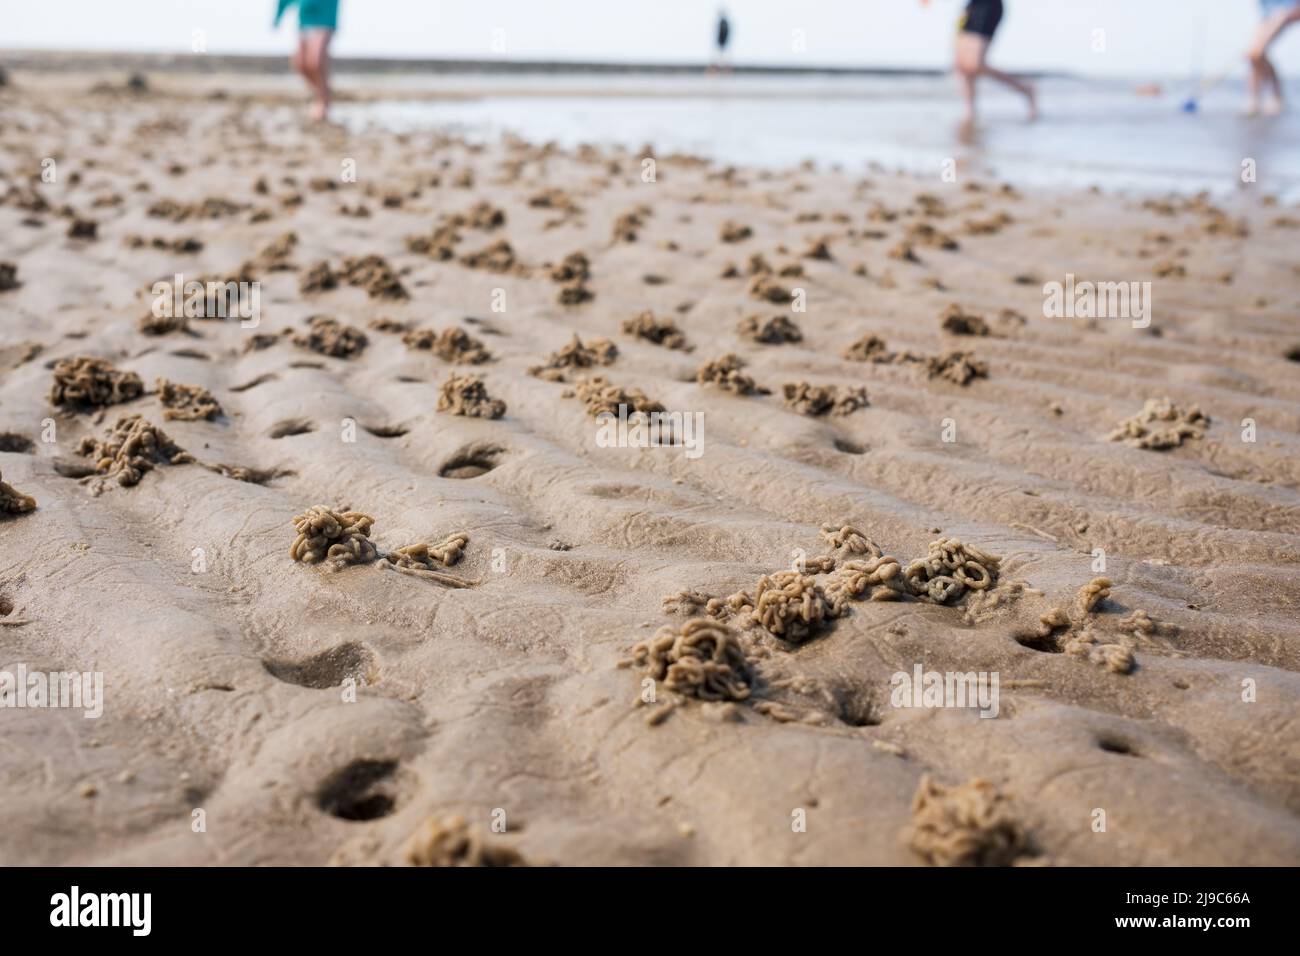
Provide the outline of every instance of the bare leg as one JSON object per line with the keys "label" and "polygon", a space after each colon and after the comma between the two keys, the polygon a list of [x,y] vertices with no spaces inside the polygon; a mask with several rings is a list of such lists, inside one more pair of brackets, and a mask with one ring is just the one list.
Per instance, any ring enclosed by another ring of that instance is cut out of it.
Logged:
{"label": "bare leg", "polygon": [[299,36],[298,46],[293,54],[292,61],[293,67],[303,78],[314,94],[318,91],[319,80],[308,34],[304,33]]}
{"label": "bare leg", "polygon": [[1259,114],[1262,88],[1264,84],[1265,72],[1263,64],[1268,61],[1264,55],[1257,56],[1252,52],[1247,56],[1250,67],[1250,73],[1248,85],[1249,99],[1246,111],[1246,116],[1255,116]]}
{"label": "bare leg", "polygon": [[320,29],[310,31],[304,35],[303,46],[304,74],[316,95],[316,102],[312,111],[313,118],[322,121],[327,119],[331,101],[329,83],[329,45],[333,31]]}
{"label": "bare leg", "polygon": [[983,64],[988,41],[980,36],[964,32],[958,34],[955,56],[955,67],[961,85],[964,107],[963,125],[968,127],[974,122],[976,115],[976,81]]}
{"label": "bare leg", "polygon": [[306,38],[300,35],[297,46],[294,51],[291,57],[291,63],[294,70],[301,76],[307,79],[305,52],[306,54]]}
{"label": "bare leg", "polygon": [[1280,78],[1271,61],[1265,57],[1263,64],[1263,75],[1264,85],[1273,89],[1273,98],[1271,103],[1265,107],[1265,112],[1272,115],[1282,112],[1284,104],[1284,93]]}
{"label": "bare leg", "polygon": [[956,51],[956,68],[960,78],[965,106],[964,124],[968,125],[974,122],[976,114],[976,83],[979,76],[987,76],[1020,93],[1028,102],[1030,120],[1037,117],[1035,92],[1031,85],[1008,74],[988,66],[986,61],[989,39],[977,34],[963,32],[958,35]]}
{"label": "bare leg", "polygon": [[982,75],[986,75],[1017,91],[1027,99],[1029,118],[1032,120],[1037,118],[1037,108],[1034,88],[1028,83],[986,65],[982,69]]}
{"label": "bare leg", "polygon": [[1272,101],[1263,107],[1266,112],[1272,114],[1281,112],[1284,101],[1284,93],[1280,78],[1268,56],[1268,51],[1273,42],[1292,24],[1300,21],[1300,9],[1292,9],[1275,15],[1261,23],[1247,56],[1251,67],[1248,115],[1254,115],[1259,112],[1262,97],[1271,87]]}

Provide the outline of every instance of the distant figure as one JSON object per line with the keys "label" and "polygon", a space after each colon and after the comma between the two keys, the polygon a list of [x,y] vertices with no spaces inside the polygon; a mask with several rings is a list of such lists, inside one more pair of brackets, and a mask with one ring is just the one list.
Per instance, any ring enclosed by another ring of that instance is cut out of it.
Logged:
{"label": "distant figure", "polygon": [[1268,57],[1268,49],[1277,38],[1292,24],[1300,21],[1300,0],[1260,0],[1261,13],[1263,17],[1247,56],[1251,67],[1251,73],[1249,86],[1250,98],[1247,114],[1251,116],[1258,115],[1261,110],[1261,95],[1265,89],[1271,87],[1273,97],[1262,107],[1265,115],[1276,115],[1282,112],[1284,105],[1283,88],[1278,74]]}
{"label": "distant figure", "polygon": [[716,53],[710,72],[715,70],[724,72],[729,71],[730,67],[727,50],[730,41],[731,29],[728,17],[725,8],[719,8],[716,35]]}
{"label": "distant figure", "polygon": [[279,0],[275,20],[277,27],[288,8],[296,6],[299,26],[299,40],[297,49],[292,57],[293,66],[305,79],[315,95],[315,103],[312,110],[313,119],[327,121],[330,105],[329,70],[329,43],[337,27],[339,0]]}
{"label": "distant figure", "polygon": [[955,67],[961,79],[965,106],[964,126],[971,127],[976,119],[976,83],[979,76],[987,76],[1021,93],[1027,99],[1030,120],[1038,117],[1034,90],[1031,85],[989,66],[986,61],[988,47],[1003,18],[1004,8],[1002,0],[969,0],[959,24],[959,33],[956,44]]}

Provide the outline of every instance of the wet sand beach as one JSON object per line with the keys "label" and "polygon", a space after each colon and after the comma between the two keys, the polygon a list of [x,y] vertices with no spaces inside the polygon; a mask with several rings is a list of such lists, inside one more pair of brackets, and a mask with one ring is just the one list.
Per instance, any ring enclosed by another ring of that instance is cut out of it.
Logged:
{"label": "wet sand beach", "polygon": [[[362,133],[304,124],[301,98],[279,82],[165,75],[133,91],[119,73],[15,72],[0,98],[0,394],[0,476],[15,492],[0,519],[0,670],[102,674],[102,717],[69,708],[0,708],[0,860],[12,864],[369,864],[445,862],[445,831],[472,831],[479,862],[723,865],[1247,865],[1300,863],[1300,271],[1294,256],[1300,210],[1271,198],[1265,182],[1222,199],[1036,189],[971,176],[733,165],[657,150],[467,141],[442,130]],[[1046,317],[1045,284],[1149,282],[1149,316]],[[253,316],[160,315],[175,278],[257,288]],[[919,673],[997,675],[997,717],[896,692]],[[693,445],[653,444],[596,416],[622,406],[633,416],[672,412]]]}

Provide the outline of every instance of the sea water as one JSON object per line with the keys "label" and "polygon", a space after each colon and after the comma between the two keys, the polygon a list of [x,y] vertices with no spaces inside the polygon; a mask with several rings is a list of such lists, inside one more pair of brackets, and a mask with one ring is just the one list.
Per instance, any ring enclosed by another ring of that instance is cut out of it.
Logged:
{"label": "sea water", "polygon": [[1045,189],[1099,187],[1111,191],[1196,193],[1205,189],[1222,198],[1249,188],[1279,196],[1284,202],[1300,202],[1300,115],[1251,119],[1240,114],[1245,92],[1240,81],[1221,84],[1188,113],[1183,107],[1194,87],[1186,81],[1163,83],[1159,95],[1138,95],[1138,82],[1051,78],[1039,80],[1041,117],[1027,122],[1023,101],[989,81],[981,83],[981,118],[972,131],[962,130],[955,81],[949,76],[589,75],[552,72],[534,75],[455,75],[369,79],[361,82],[375,101],[339,104],[338,118],[356,130],[372,124],[388,129],[443,128],[477,141],[491,141],[508,132],[536,142],[615,144],[636,150],[649,143],[659,155],[685,151],[729,164],[783,168],[811,160],[819,166],[866,171],[872,164],[937,177],[952,160],[960,170]]}

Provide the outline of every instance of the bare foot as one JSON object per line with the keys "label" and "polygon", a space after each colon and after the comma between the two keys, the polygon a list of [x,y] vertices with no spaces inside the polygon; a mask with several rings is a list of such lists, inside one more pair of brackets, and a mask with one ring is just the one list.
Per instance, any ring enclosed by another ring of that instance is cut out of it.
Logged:
{"label": "bare foot", "polygon": [[1266,116],[1273,117],[1281,115],[1284,111],[1284,103],[1280,100],[1271,100],[1264,108],[1262,113]]}
{"label": "bare foot", "polygon": [[314,121],[321,122],[326,122],[328,119],[328,105],[318,101],[313,106],[311,112],[311,116]]}
{"label": "bare foot", "polygon": [[1243,113],[1243,115],[1248,118],[1253,118],[1258,116],[1260,112],[1260,108],[1257,101],[1251,101]]}

